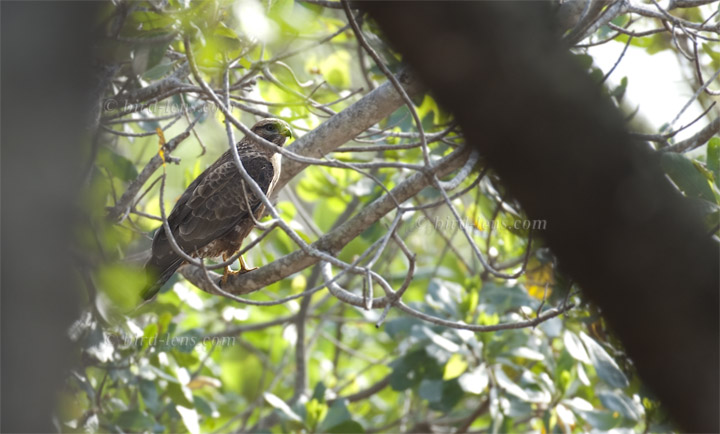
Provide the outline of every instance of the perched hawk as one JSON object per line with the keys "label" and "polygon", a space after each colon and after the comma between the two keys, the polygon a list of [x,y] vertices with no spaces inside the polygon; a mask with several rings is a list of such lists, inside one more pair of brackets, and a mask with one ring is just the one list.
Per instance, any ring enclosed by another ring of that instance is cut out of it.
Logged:
{"label": "perched hawk", "polygon": [[[243,241],[255,226],[251,212],[258,220],[266,208],[243,180],[229,149],[192,182],[178,200],[168,218],[168,224],[177,243],[182,250],[192,256],[201,258],[230,257],[239,250]],[[244,168],[267,196],[271,194],[280,174],[280,155],[264,148],[249,137],[245,137],[236,146]],[[163,226],[154,235],[151,257],[145,266],[148,282],[141,295],[146,301],[154,297],[162,286],[185,261],[173,251]],[[281,147],[292,134],[288,124],[278,119],[264,119],[253,126],[252,132]],[[241,256],[239,273],[249,271]],[[226,266],[224,278],[230,273]]]}

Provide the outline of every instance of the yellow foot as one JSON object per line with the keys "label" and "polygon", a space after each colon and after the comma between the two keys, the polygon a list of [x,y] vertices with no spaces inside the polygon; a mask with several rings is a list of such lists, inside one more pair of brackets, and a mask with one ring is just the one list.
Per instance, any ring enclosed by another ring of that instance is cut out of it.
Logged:
{"label": "yellow foot", "polygon": [[226,284],[228,277],[232,274],[233,274],[232,270],[227,266],[225,267],[224,268],[224,272],[221,281],[221,286],[223,286]]}

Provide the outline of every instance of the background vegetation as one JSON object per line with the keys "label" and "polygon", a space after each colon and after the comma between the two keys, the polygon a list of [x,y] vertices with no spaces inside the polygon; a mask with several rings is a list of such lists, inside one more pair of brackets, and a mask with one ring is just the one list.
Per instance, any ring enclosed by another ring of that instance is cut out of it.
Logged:
{"label": "background vegetation", "polygon": [[[339,3],[282,1],[124,2],[105,5],[97,20],[98,92],[101,96],[87,157],[85,211],[77,252],[86,312],[70,331],[78,345],[77,364],[62,390],[55,420],[60,431],[225,432],[229,431],[388,432],[470,432],[628,430],[667,431],[672,428],[658,403],[642,384],[620,345],[607,330],[600,312],[584,300],[579,288],[559,272],[553,254],[543,245],[542,231],[549,222],[528,219],[480,155],[465,148],[462,131],[411,76],[368,16]],[[152,234],[184,188],[228,146],[226,122],[239,134],[260,118],[272,116],[289,121],[299,138],[284,156],[283,188],[275,199],[278,219],[267,215],[259,244],[245,255],[251,265],[265,267],[231,282],[230,294],[214,295],[199,269],[186,267],[153,302],[136,309],[143,277],[140,268]],[[705,109],[702,117],[655,131],[637,130],[633,136],[658,148],[669,179],[705,211],[708,232],[718,232],[720,189],[720,138],[711,138],[720,128],[710,86],[720,69],[717,39],[717,5],[691,4],[664,9],[653,3],[617,11],[589,6],[563,16],[573,53],[611,102],[627,112],[629,129],[642,129],[642,101],[624,104],[627,78],[607,85],[612,70],[600,71],[586,49],[602,43],[641,47],[649,53],[672,51],[682,58],[693,98]],[[411,105],[399,97],[387,73],[398,74]],[[678,142],[675,135],[687,127],[698,133]]]}

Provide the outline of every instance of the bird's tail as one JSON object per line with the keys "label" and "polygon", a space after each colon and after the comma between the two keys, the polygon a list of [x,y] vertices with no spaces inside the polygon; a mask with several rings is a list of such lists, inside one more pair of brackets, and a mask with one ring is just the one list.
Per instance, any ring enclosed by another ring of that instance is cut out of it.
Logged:
{"label": "bird's tail", "polygon": [[146,301],[151,299],[159,292],[162,287],[178,269],[183,262],[182,258],[176,257],[170,261],[162,263],[156,263],[155,258],[152,258],[146,263],[145,268],[147,283],[141,292],[141,297]]}

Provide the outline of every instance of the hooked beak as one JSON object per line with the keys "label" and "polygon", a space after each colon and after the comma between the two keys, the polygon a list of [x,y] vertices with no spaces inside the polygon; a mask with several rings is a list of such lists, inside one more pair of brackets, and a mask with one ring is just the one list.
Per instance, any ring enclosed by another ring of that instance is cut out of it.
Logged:
{"label": "hooked beak", "polygon": [[281,127],[280,133],[289,138],[292,138],[293,136],[292,132],[289,126],[285,124]]}

